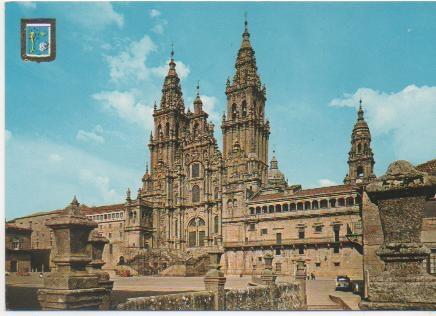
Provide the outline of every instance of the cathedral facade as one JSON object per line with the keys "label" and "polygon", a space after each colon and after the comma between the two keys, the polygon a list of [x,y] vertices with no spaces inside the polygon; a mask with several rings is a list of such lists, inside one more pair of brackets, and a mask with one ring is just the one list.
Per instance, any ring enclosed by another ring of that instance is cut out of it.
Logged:
{"label": "cathedral facade", "polygon": [[[182,257],[188,253],[190,257],[200,256],[212,247],[220,247],[226,252],[222,259],[223,270],[230,274],[246,274],[259,272],[263,265],[263,254],[270,253],[274,255],[274,270],[278,273],[293,275],[298,264],[304,264],[309,271],[319,276],[332,277],[342,273],[358,278],[362,278],[361,188],[375,176],[373,172],[374,160],[371,144],[371,135],[361,106],[352,134],[348,163],[350,168],[343,185],[303,190],[300,185],[289,185],[280,171],[276,157],[268,158],[269,148],[270,123],[266,118],[266,89],[258,74],[255,55],[246,23],[237,55],[233,78],[227,80],[225,91],[227,98],[226,111],[222,118],[223,147],[221,151],[214,136],[215,127],[204,110],[198,87],[192,111],[186,110],[181,87],[172,52],[167,75],[164,81],[159,105],[155,104],[153,113],[154,125],[149,139],[150,163],[142,179],[142,186],[134,193],[127,191],[126,201],[120,204],[97,207],[81,206],[89,218],[99,223],[99,231],[111,241],[103,253],[107,268],[113,268],[139,256],[146,257],[155,250],[162,250]],[[32,246],[37,241],[37,248],[48,248],[55,252],[50,231],[41,223],[59,211],[53,211],[20,218],[13,221],[16,225],[39,228],[32,233]],[[163,258],[165,265],[158,270],[162,273],[173,261]]]}

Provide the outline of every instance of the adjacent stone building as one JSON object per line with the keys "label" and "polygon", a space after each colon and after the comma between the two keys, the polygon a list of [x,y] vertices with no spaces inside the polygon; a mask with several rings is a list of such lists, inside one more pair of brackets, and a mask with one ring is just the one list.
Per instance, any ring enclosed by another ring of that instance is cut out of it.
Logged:
{"label": "adjacent stone building", "polygon": [[[154,125],[149,140],[150,168],[146,167],[141,186],[134,194],[128,189],[125,201],[119,204],[91,207],[82,204],[82,210],[88,218],[98,223],[98,229],[109,241],[103,252],[104,269],[113,269],[118,265],[142,262],[142,273],[164,272],[172,265],[190,264],[195,271],[202,271],[200,259],[212,245],[222,247],[225,252],[220,261],[226,274],[244,274],[259,273],[263,268],[263,256],[268,253],[274,255],[273,270],[278,274],[294,275],[297,265],[305,265],[308,272],[320,277],[333,277],[346,274],[356,279],[362,279],[363,259],[372,263],[374,272],[383,268],[374,252],[383,241],[377,208],[367,202],[364,186],[374,178],[374,155],[371,148],[371,134],[360,103],[351,138],[351,148],[348,154],[348,171],[343,185],[306,189],[298,185],[289,185],[278,167],[278,160],[274,157],[269,161],[269,138],[271,127],[266,117],[268,112],[266,88],[258,74],[254,49],[251,43],[246,21],[241,45],[237,53],[234,76],[227,80],[225,91],[227,103],[222,119],[223,149],[219,149],[214,134],[215,126],[208,119],[208,114],[204,111],[198,85],[192,111],[186,109],[172,50],[167,75],[164,80],[160,103],[155,105],[153,113]],[[31,239],[32,249],[46,249],[52,259],[55,251],[52,234],[45,224],[46,220],[58,215],[58,211],[39,213],[13,220],[14,225],[33,229]],[[434,223],[432,219],[424,226],[427,231],[422,234],[433,243],[436,239],[432,231]],[[150,257],[162,258],[151,263],[147,261]],[[362,217],[367,225],[362,227]]]}
{"label": "adjacent stone building", "polygon": [[5,237],[6,237],[5,244],[6,253],[5,264],[5,268],[6,272],[30,272],[31,268],[31,252],[30,254],[31,246],[30,241],[32,230],[28,228],[22,227],[17,226],[12,224],[6,224]]}

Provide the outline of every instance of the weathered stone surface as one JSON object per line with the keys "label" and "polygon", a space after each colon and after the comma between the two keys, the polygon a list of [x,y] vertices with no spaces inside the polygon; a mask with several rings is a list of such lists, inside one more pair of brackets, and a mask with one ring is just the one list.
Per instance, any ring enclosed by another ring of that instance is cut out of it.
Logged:
{"label": "weathered stone surface", "polygon": [[125,303],[120,304],[117,306],[117,310],[139,310],[162,311],[183,311],[206,310],[214,310],[214,293],[207,291],[201,291],[199,292],[192,292],[180,294],[174,294],[130,299]]}
{"label": "weathered stone surface", "polygon": [[44,289],[38,290],[38,299],[43,310],[75,310],[98,309],[105,295],[107,295],[107,290],[99,285],[99,275],[87,272],[85,266],[93,260],[87,250],[88,239],[90,231],[98,225],[88,219],[80,212],[80,206],[75,197],[70,205],[66,207],[60,216],[50,219],[46,225],[52,229],[57,247],[57,254],[53,261],[56,265],[56,270],[48,274],[44,279]]}
{"label": "weathered stone surface", "polygon": [[378,205],[384,237],[384,242],[376,253],[385,263],[385,270],[370,280],[368,302],[363,301],[361,305],[363,309],[384,309],[388,306],[392,309],[407,309],[407,303],[410,309],[427,309],[431,306],[436,307],[436,278],[428,274],[421,262],[428,256],[429,251],[421,242],[421,227],[426,199],[435,195],[436,191],[436,178],[425,173],[417,170],[409,163],[405,161],[397,161],[390,165],[385,175],[381,177],[367,187],[368,194],[373,203]]}

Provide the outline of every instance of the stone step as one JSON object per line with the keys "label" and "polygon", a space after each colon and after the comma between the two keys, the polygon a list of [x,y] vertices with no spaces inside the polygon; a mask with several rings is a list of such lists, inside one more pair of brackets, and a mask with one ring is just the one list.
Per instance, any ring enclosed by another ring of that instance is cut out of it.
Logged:
{"label": "stone step", "polygon": [[307,308],[307,310],[317,311],[320,310],[342,310],[342,308],[338,305],[308,305]]}

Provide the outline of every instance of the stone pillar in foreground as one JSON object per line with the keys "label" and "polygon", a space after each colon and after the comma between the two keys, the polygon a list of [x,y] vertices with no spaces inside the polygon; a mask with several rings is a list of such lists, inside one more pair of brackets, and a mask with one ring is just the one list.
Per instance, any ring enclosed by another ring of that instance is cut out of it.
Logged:
{"label": "stone pillar in foreground", "polygon": [[424,206],[427,199],[434,196],[436,192],[436,178],[425,173],[417,171],[408,161],[396,161],[390,165],[385,175],[368,185],[366,189],[369,197],[378,207],[384,236],[384,242],[376,253],[385,263],[385,271],[371,278],[369,285],[368,299],[359,303],[362,310],[436,310],[436,277],[429,275],[423,266],[423,260],[427,258],[429,251],[420,241],[421,230]]}
{"label": "stone pillar in foreground", "polygon": [[53,260],[56,266],[56,270],[44,277],[44,288],[38,291],[38,299],[43,310],[97,310],[102,302],[106,290],[99,285],[98,281],[99,277],[95,274],[87,272],[85,267],[91,260],[86,250],[90,231],[98,226],[96,223],[88,219],[81,213],[79,204],[74,196],[73,201],[64,210],[60,215],[47,220],[46,225],[53,230],[57,251],[56,255]]}
{"label": "stone pillar in foreground", "polygon": [[102,266],[106,263],[102,260],[102,256],[105,245],[110,241],[100,234],[97,230],[93,230],[90,235],[87,248],[89,254],[92,260],[87,266],[86,269],[88,272],[96,274],[99,277],[98,282],[101,288],[106,289],[106,293],[100,306],[99,310],[109,310],[111,305],[111,294],[113,286],[114,281],[110,280],[110,277],[108,272],[102,270]]}
{"label": "stone pillar in foreground", "polygon": [[304,263],[304,261],[298,261],[297,264],[297,268],[295,278],[299,285],[300,291],[299,289],[299,294],[302,300],[304,309],[307,305],[306,283],[307,277],[307,272]]}
{"label": "stone pillar in foreground", "polygon": [[220,269],[220,261],[223,251],[219,249],[212,249],[208,251],[210,262],[210,268],[205,277],[204,276],[205,289],[209,291],[214,292],[214,302],[215,310],[225,310],[225,287],[226,277],[225,279],[224,274]]}
{"label": "stone pillar in foreground", "polygon": [[275,284],[275,281],[277,277],[273,272],[272,270],[272,266],[273,256],[268,253],[264,255],[265,267],[263,271],[261,273],[261,279],[263,283],[264,284],[268,286]]}

